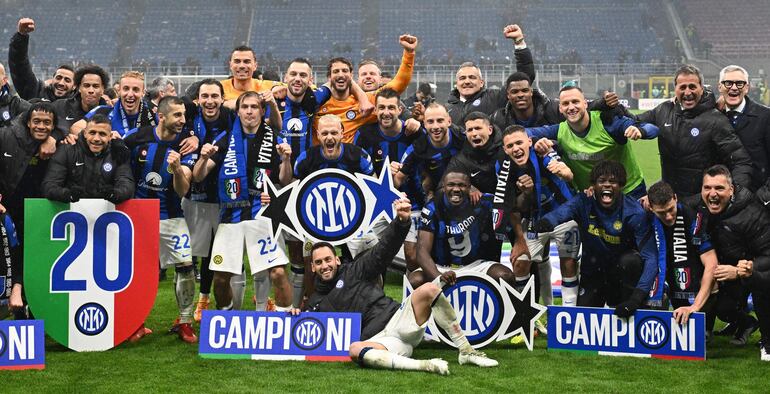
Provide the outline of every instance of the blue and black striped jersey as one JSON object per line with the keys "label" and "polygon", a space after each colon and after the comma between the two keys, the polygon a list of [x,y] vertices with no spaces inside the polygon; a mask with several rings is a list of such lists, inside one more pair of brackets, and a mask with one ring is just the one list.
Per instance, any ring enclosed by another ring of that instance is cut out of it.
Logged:
{"label": "blue and black striped jersey", "polygon": [[[243,206],[237,206],[231,207],[220,204],[220,223],[237,223],[248,220],[253,220],[262,207],[260,196],[265,190],[265,178],[269,177],[277,185],[281,159],[277,152],[276,145],[283,142],[269,126],[263,122],[255,134],[243,133],[246,140],[246,166],[250,204]],[[227,160],[226,156],[232,135],[231,131],[217,139],[218,152],[210,159],[217,165],[209,172],[209,177],[216,178],[214,194],[218,194],[218,188],[223,187],[219,181],[219,177],[221,165]]]}
{"label": "blue and black striped jersey", "polygon": [[[134,178],[137,182],[136,193],[136,198],[149,199],[160,199],[160,220],[182,217],[181,198],[173,188],[173,175],[169,168],[167,158],[170,151],[181,151],[180,142],[191,135],[189,131],[184,131],[176,136],[173,141],[164,141],[159,138],[154,127],[144,127],[127,132],[123,140],[131,152],[131,161]],[[180,159],[182,165],[192,168],[198,154],[188,154]]]}
{"label": "blue and black striped jersey", "polygon": [[445,266],[456,265],[468,265],[478,260],[499,261],[502,243],[496,239],[493,227],[492,195],[484,194],[477,205],[472,205],[468,199],[459,206],[454,206],[449,203],[444,195],[440,193],[422,209],[420,231],[432,232],[434,236],[431,255],[436,264]]}
{"label": "blue and black striped jersey", "polygon": [[294,166],[294,177],[298,179],[303,179],[316,170],[330,168],[336,168],[353,173],[360,173],[370,175],[374,173],[373,166],[369,154],[358,146],[346,143],[342,143],[340,148],[341,152],[339,157],[335,159],[327,159],[322,152],[322,146],[318,145],[314,146],[300,154]]}
{"label": "blue and black striped jersey", "polygon": [[[313,140],[313,131],[312,127],[315,114],[319,107],[328,101],[331,96],[331,91],[326,86],[322,86],[314,90],[308,89],[301,102],[295,102],[290,99],[288,95],[285,99],[278,101],[279,110],[282,117],[282,128],[280,132],[280,137],[292,147],[292,163],[295,163],[298,156],[312,146]],[[269,107],[268,112],[267,118],[269,114]]]}

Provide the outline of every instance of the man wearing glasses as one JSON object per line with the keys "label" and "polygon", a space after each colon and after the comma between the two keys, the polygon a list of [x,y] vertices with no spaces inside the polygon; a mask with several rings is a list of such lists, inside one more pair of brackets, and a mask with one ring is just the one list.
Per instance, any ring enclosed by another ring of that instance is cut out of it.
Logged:
{"label": "man wearing glasses", "polygon": [[[704,91],[702,74],[696,66],[684,65],[677,70],[674,76],[675,90],[675,102],[666,101],[655,108],[637,116],[637,121],[655,124],[659,128],[658,143],[661,160],[662,179],[670,184],[678,196],[685,197],[700,193],[703,170],[720,163],[728,166],[736,183],[746,187],[751,185],[753,172],[750,157],[724,115],[717,110],[713,94],[709,91]],[[646,201],[644,197],[641,202],[646,206]]]}
{"label": "man wearing glasses", "polygon": [[750,88],[747,70],[734,64],[721,69],[718,88],[721,95],[720,101],[724,101],[724,112],[751,158],[754,170],[750,190],[765,189],[765,204],[770,200],[769,185],[763,187],[770,176],[770,166],[768,162],[770,155],[770,108],[753,101],[747,95]]}

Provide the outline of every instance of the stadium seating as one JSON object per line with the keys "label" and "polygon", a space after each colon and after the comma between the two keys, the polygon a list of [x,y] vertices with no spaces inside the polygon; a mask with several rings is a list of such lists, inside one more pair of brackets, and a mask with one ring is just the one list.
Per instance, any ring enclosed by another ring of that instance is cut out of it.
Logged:
{"label": "stadium seating", "polygon": [[711,44],[711,54],[728,58],[739,56],[770,57],[770,23],[770,5],[764,0],[744,0],[740,2],[728,2],[717,0],[681,0],[680,14],[683,14],[688,22],[693,24],[700,42]]}
{"label": "stadium seating", "polygon": [[[115,59],[117,51],[116,43],[117,41],[116,32],[125,19],[125,12],[117,12],[122,9],[119,1],[87,0],[78,0],[65,2],[40,2],[8,1],[3,4],[3,10],[0,14],[0,23],[5,43],[16,32],[17,22],[20,17],[30,17],[36,20],[36,27],[30,47],[30,56],[33,64],[48,63],[54,65],[59,63],[77,61],[81,63],[93,62],[106,65]],[[0,48],[0,55],[4,63],[7,58],[8,46],[3,44]]]}

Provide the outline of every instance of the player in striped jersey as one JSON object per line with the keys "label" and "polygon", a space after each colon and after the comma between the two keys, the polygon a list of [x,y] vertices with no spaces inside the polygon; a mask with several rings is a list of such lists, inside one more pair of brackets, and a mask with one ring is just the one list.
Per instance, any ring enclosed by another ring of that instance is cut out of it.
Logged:
{"label": "player in striped jersey", "polygon": [[[292,295],[285,271],[285,266],[288,261],[283,251],[273,239],[264,219],[254,219],[263,204],[269,204],[268,194],[264,193],[266,178],[270,177],[276,183],[286,184],[291,181],[291,147],[283,142],[264,120],[266,101],[274,101],[272,93],[246,92],[236,102],[238,116],[230,132],[218,136],[212,144],[205,144],[201,150],[201,158],[196,164],[194,170],[194,181],[201,181],[210,173],[217,174],[217,190],[220,206],[220,222],[212,249],[211,269],[214,273],[214,289],[218,309],[228,310],[233,308],[233,290],[230,283],[231,277],[242,273],[243,251],[245,246],[252,274],[256,275],[265,270],[269,270],[271,279],[276,289],[276,306],[279,311],[291,309]],[[255,286],[262,282],[255,277]]]}
{"label": "player in striped jersey", "polygon": [[453,125],[445,107],[437,103],[431,103],[424,112],[423,131],[406,151],[400,163],[391,164],[395,185],[398,187],[409,179],[416,177],[420,179],[427,200],[432,199],[435,188],[439,183],[450,160],[459,153],[466,139],[460,126]]}
{"label": "player in striped jersey", "polygon": [[[321,142],[300,154],[294,166],[294,178],[302,180],[318,169],[335,168],[354,173],[359,173],[370,175],[374,173],[373,165],[367,152],[355,145],[342,142],[343,136],[343,127],[341,119],[335,115],[324,115],[319,118],[318,122],[317,137]],[[305,294],[310,295],[314,290],[314,278],[310,265],[310,248],[304,248],[305,265],[304,284]]]}
{"label": "player in striped jersey", "polygon": [[158,120],[151,110],[149,104],[144,100],[145,92],[145,82],[143,73],[135,71],[127,71],[120,76],[118,89],[119,99],[115,102],[113,106],[105,105],[98,106],[87,113],[83,119],[73,124],[72,129],[77,130],[85,129],[86,123],[94,114],[99,113],[105,115],[111,120],[113,129],[118,135],[123,136],[132,129],[148,126],[157,126]]}
{"label": "player in striped jersey", "polygon": [[[386,157],[393,163],[399,163],[415,139],[419,137],[419,122],[411,118],[406,122],[400,120],[399,116],[402,112],[398,93],[387,87],[376,94],[375,109],[378,123],[364,126],[356,133],[355,144],[365,150],[371,157],[375,174],[381,174]],[[417,231],[415,222],[419,220],[420,210],[424,201],[424,193],[417,177],[401,185],[400,189],[405,192],[412,203],[412,226],[404,244],[403,251],[399,252],[398,258],[406,261],[407,266],[416,265],[416,241]],[[361,237],[356,238],[348,243],[353,257],[374,245],[379,238],[379,234],[387,227],[387,222],[383,220],[376,223],[370,232]]]}
{"label": "player in striped jersey", "polygon": [[[174,266],[176,271],[175,280],[176,297],[179,311],[178,335],[184,342],[197,343],[197,337],[192,329],[194,302],[195,283],[190,246],[189,230],[182,214],[181,199],[190,189],[191,169],[195,158],[194,154],[181,155],[181,142],[190,132],[185,130],[185,110],[184,103],[179,97],[170,96],[162,98],[158,106],[158,127],[147,126],[135,129],[126,134],[124,141],[131,151],[133,175],[137,183],[136,198],[159,199],[160,207],[160,259],[162,267]],[[148,333],[141,327],[131,340],[137,340]]]}
{"label": "player in striped jersey", "polygon": [[[216,230],[219,224],[219,201],[217,193],[216,176],[211,176],[200,182],[192,182],[189,195],[181,201],[185,219],[190,230],[192,252],[194,261],[200,262],[200,292],[194,315],[195,321],[201,321],[202,310],[208,309],[213,274],[209,268],[211,247]],[[200,140],[203,144],[210,143],[219,135],[230,130],[235,118],[235,113],[222,105],[224,100],[224,90],[220,82],[209,78],[201,81],[197,93],[197,105],[190,101],[186,103],[188,126]],[[240,290],[244,289],[243,276],[239,275]]]}
{"label": "player in striped jersey", "polygon": [[522,126],[512,124],[503,131],[503,148],[506,155],[497,162],[496,169],[498,182],[495,192],[495,201],[511,220],[520,220],[519,214],[511,218],[510,213],[521,212],[522,228],[526,229],[526,241],[529,255],[523,254],[517,260],[512,262],[517,288],[522,290],[530,278],[531,261],[537,265],[541,297],[544,304],[548,305],[552,304],[551,269],[549,254],[550,244],[553,239],[557,243],[561,262],[562,288],[563,304],[574,306],[578,297],[577,259],[580,245],[577,224],[571,221],[558,225],[552,232],[538,233],[532,229],[532,225],[545,214],[553,210],[573,197],[574,192],[568,185],[572,178],[572,172],[553,150],[543,158],[536,155],[531,140]]}
{"label": "player in striped jersey", "polygon": [[301,180],[317,169],[336,168],[353,173],[359,173],[371,175],[375,172],[369,154],[358,146],[343,142],[343,122],[335,115],[324,115],[319,120],[317,134],[320,144],[312,147],[299,155],[294,167],[294,177]]}
{"label": "player in striped jersey", "polygon": [[[443,191],[437,193],[435,198],[423,208],[417,243],[417,256],[421,269],[413,272],[407,277],[414,290],[424,283],[438,281],[452,285],[456,279],[455,271],[466,270],[485,273],[495,279],[501,279],[513,285],[514,277],[510,269],[500,263],[501,243],[495,236],[493,223],[492,204],[492,194],[483,194],[477,204],[472,204],[470,197],[471,182],[469,174],[450,170],[443,177]],[[509,239],[513,239],[513,234],[509,234]]]}

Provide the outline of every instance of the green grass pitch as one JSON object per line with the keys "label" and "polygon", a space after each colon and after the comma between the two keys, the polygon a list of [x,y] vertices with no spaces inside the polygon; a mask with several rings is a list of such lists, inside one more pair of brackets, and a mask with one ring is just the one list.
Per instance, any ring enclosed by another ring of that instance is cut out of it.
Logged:
{"label": "green grass pitch", "polygon": [[[165,332],[177,314],[172,281],[162,281],[154,308],[146,324],[156,332],[136,344],[125,343],[109,351],[97,353],[76,353],[50,341],[46,349],[46,369],[42,371],[0,371],[0,392],[47,392],[56,393],[79,392],[188,392],[318,392],[391,393],[420,392],[507,392],[512,390],[539,392],[691,392],[718,391],[722,393],[766,392],[768,387],[767,364],[759,362],[756,333],[744,348],[734,348],[724,337],[716,337],[709,346],[706,362],[599,356],[565,352],[547,352],[545,338],[537,338],[533,352],[506,342],[497,343],[484,350],[500,362],[499,368],[487,369],[458,365],[456,351],[443,345],[431,344],[416,348],[414,358],[441,357],[450,361],[451,376],[444,377],[423,373],[367,370],[350,363],[323,363],[201,359],[197,355],[197,347],[185,344]],[[659,178],[659,160],[655,141],[631,141],[649,186]],[[386,289],[390,296],[400,300],[400,278],[391,272]],[[253,308],[250,289],[245,307]]]}

